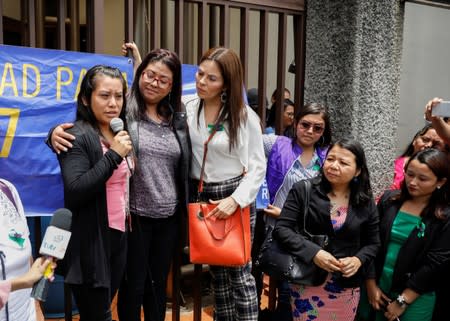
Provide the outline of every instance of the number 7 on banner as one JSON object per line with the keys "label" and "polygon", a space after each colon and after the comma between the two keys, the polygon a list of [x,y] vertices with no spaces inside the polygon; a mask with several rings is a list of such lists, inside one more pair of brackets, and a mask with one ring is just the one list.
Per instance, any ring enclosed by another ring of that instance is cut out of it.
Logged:
{"label": "number 7 on banner", "polygon": [[3,144],[2,144],[0,152],[0,158],[3,158],[8,157],[12,144],[15,133],[17,126],[20,110],[15,108],[0,108],[0,116],[9,116],[9,121],[4,138]]}

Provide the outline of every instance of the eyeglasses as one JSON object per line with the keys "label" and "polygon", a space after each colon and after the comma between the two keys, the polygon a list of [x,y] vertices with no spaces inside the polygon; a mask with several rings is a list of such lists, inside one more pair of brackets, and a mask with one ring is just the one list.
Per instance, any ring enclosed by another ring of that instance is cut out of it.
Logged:
{"label": "eyeglasses", "polygon": [[306,121],[301,121],[297,124],[299,124],[301,129],[307,131],[312,127],[313,128],[313,132],[319,134],[323,132],[325,128],[324,127],[324,126],[318,124],[314,124]]}
{"label": "eyeglasses", "polygon": [[145,81],[149,83],[154,83],[152,82],[157,81],[158,86],[162,89],[167,89],[170,85],[171,84],[171,80],[167,77],[163,76],[157,76],[157,74],[150,70],[147,70],[142,73],[142,77],[144,80]]}
{"label": "eyeglasses", "polygon": [[294,112],[285,112],[285,115],[290,118],[294,118]]}

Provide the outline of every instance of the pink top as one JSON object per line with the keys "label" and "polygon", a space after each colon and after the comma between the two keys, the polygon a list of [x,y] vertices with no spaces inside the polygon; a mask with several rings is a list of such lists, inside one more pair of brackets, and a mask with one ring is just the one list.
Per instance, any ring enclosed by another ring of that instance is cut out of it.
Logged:
{"label": "pink top", "polygon": [[[113,173],[106,183],[107,205],[108,213],[109,227],[124,232],[125,230],[125,224],[128,200],[128,184],[129,170],[125,158]],[[102,143],[103,154],[109,149]]]}
{"label": "pink top", "polygon": [[6,303],[8,299],[10,291],[11,291],[11,282],[7,280],[5,281],[0,281],[0,311]]}
{"label": "pink top", "polygon": [[402,183],[404,179],[404,168],[407,158],[408,157],[398,157],[394,162],[394,178],[393,182],[390,187],[391,190],[400,189]]}

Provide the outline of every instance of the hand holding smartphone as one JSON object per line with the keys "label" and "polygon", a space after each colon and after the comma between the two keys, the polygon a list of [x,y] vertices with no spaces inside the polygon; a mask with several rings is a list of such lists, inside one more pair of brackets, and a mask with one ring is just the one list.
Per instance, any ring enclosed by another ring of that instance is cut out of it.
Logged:
{"label": "hand holding smartphone", "polygon": [[441,101],[441,102],[433,107],[431,112],[432,114],[432,116],[445,117],[450,117],[450,101]]}

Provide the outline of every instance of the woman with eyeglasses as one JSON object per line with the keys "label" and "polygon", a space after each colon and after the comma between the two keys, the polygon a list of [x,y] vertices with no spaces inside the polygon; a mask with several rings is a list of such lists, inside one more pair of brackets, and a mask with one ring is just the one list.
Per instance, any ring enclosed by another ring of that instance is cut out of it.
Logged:
{"label": "woman with eyeglasses", "polygon": [[[283,117],[281,133],[284,136],[292,138],[295,134],[293,125],[294,121],[294,102],[288,98],[283,99]],[[276,109],[275,102],[270,109],[265,132],[267,134],[276,132],[275,131]]]}
{"label": "woman with eyeglasses", "polygon": [[[309,103],[304,106],[296,116],[293,126],[294,130],[294,137],[290,138],[283,136],[264,135],[264,139],[266,152],[269,147],[266,177],[270,198],[270,204],[265,211],[269,218],[266,219],[266,226],[274,226],[276,218],[279,216],[290,189],[298,181],[314,177],[318,174],[320,169],[323,164],[328,147],[331,141],[331,126],[328,112],[326,107],[317,103]],[[278,313],[283,320],[291,319],[290,305],[289,301],[290,297],[288,283],[280,281],[278,292]]]}
{"label": "woman with eyeglasses", "polygon": [[445,147],[445,143],[432,126],[431,124],[427,124],[416,133],[413,139],[400,157],[397,158],[394,163],[394,179],[390,189],[400,189],[402,183],[404,179],[404,168],[410,156],[418,152],[427,148],[435,148],[444,151]]}
{"label": "woman with eyeglasses", "polygon": [[[128,245],[127,266],[124,280],[119,291],[118,310],[120,320],[139,321],[143,305],[145,321],[153,320],[164,321],[166,309],[166,287],[170,266],[176,250],[176,245],[184,230],[183,226],[187,208],[187,183],[190,154],[186,118],[181,101],[181,63],[175,53],[165,49],[154,49],[144,58],[136,71],[130,95],[127,100],[128,106],[127,116],[129,133],[131,137],[136,158],[136,167],[130,183],[130,197],[129,206],[131,214],[131,226],[128,237]],[[51,136],[51,143],[55,150],[60,151],[71,147],[70,138],[60,125],[56,127]],[[137,47],[131,43],[128,47],[132,50],[137,62],[139,62]]]}
{"label": "woman with eyeglasses", "polygon": [[293,138],[281,136],[276,136],[274,143],[270,142],[271,136],[265,136],[266,150],[271,144],[267,166],[266,177],[270,195],[270,204],[266,212],[274,217],[279,216],[282,207],[286,199],[287,195],[293,184],[298,181],[316,176],[323,163],[332,136],[329,115],[326,107],[318,103],[309,103],[304,106],[296,116],[294,122],[295,134]]}
{"label": "woman with eyeglasses", "polygon": [[295,109],[294,102],[289,99],[285,99],[284,102],[283,124],[283,136],[290,137],[290,138],[294,137],[295,133],[294,132],[295,130],[293,125],[294,123]]}

